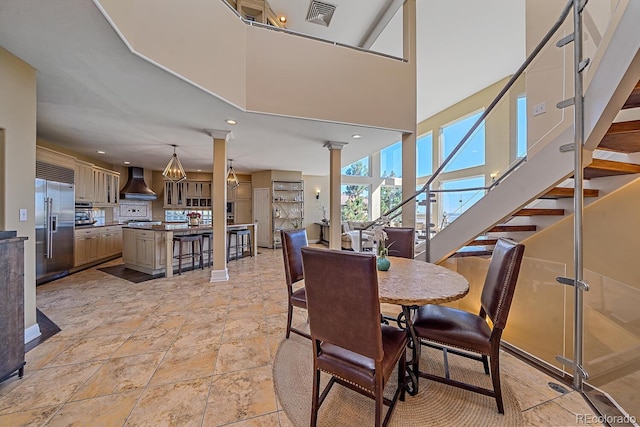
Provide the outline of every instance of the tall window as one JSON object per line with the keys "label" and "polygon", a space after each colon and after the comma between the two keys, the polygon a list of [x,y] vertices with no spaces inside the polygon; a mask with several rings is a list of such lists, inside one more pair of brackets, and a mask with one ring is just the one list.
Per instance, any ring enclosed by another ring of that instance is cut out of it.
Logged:
{"label": "tall window", "polygon": [[368,156],[346,166],[341,169],[341,174],[351,176],[369,176],[370,171],[369,166],[369,158]]}
{"label": "tall window", "polygon": [[429,133],[418,138],[416,142],[416,176],[421,177],[430,176],[433,172],[433,137],[431,133]]}
{"label": "tall window", "polygon": [[[484,121],[475,131],[464,146],[458,151],[456,155],[444,169],[444,172],[454,171],[472,167],[485,165],[485,126]],[[482,111],[467,117],[440,129],[440,139],[442,144],[444,156],[442,161],[448,157],[482,114]]]}
{"label": "tall window", "polygon": [[445,192],[441,193],[441,222],[440,227],[442,228],[456,219],[464,212],[484,196],[485,190],[463,190],[470,188],[477,188],[485,186],[484,176],[477,176],[455,180],[445,181],[441,182],[441,189],[446,190],[451,190],[460,189],[464,191]]}
{"label": "tall window", "polygon": [[519,158],[524,157],[527,153],[527,109],[526,96],[522,96],[517,98],[517,157]]}
{"label": "tall window", "polygon": [[369,218],[369,186],[365,185],[341,185],[341,217],[342,221],[367,221]]}
{"label": "tall window", "polygon": [[402,142],[398,142],[385,148],[380,151],[380,165],[381,177],[402,177]]}
{"label": "tall window", "polygon": [[402,201],[402,190],[401,186],[381,186],[380,203],[380,210],[381,214],[385,213],[397,205]]}

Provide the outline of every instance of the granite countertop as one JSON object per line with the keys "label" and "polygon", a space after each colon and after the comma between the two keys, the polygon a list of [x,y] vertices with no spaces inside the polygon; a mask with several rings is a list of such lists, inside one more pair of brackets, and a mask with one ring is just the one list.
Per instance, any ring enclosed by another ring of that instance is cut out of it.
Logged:
{"label": "granite countertop", "polygon": [[103,224],[98,224],[76,225],[75,227],[76,231],[78,229],[83,229],[96,228],[112,226],[126,225],[127,224],[121,222],[115,221],[111,222],[107,222]]}
{"label": "granite countertop", "polygon": [[[150,224],[148,225],[124,225],[123,228],[141,229],[150,230],[161,232],[172,231],[211,231],[214,227],[210,224],[203,224],[196,226],[192,226],[187,223],[165,223],[158,225],[159,224],[154,225]],[[256,225],[252,223],[247,224],[226,224],[227,228],[245,228]]]}

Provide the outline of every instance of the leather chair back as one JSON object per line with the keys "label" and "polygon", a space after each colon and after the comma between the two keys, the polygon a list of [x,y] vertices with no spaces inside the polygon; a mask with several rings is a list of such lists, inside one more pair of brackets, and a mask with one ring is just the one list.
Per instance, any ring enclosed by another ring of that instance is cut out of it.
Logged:
{"label": "leather chair back", "polygon": [[389,249],[389,255],[392,256],[414,259],[415,241],[415,229],[406,227],[385,227],[384,230],[387,234],[387,238],[386,245]]}
{"label": "leather chair back", "polygon": [[286,280],[287,285],[290,287],[295,283],[303,279],[304,275],[301,253],[301,248],[308,245],[306,229],[289,230],[281,230],[281,238]]}
{"label": "leather chair back", "polygon": [[375,255],[352,252],[306,247],[301,249],[303,258],[309,322],[312,339],[335,345],[378,361],[382,360],[383,352],[376,261]]}
{"label": "leather chair back", "polygon": [[491,320],[495,328],[497,328],[501,330],[505,328],[510,307],[512,301],[524,251],[524,245],[512,241],[501,237],[496,244],[493,251],[481,297],[481,305],[485,313]]}

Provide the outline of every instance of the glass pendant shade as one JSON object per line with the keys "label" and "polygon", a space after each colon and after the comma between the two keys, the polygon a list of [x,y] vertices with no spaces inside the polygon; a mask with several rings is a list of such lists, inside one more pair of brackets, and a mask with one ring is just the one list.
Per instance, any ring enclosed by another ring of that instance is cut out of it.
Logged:
{"label": "glass pendant shade", "polygon": [[239,186],[240,184],[232,165],[232,160],[230,160],[230,164],[229,168],[227,172],[227,186],[229,190],[232,190]]}
{"label": "glass pendant shade", "polygon": [[180,182],[186,180],[187,176],[175,151],[176,149],[176,145],[173,145],[174,149],[174,153],[169,161],[162,174],[166,179],[175,182]]}

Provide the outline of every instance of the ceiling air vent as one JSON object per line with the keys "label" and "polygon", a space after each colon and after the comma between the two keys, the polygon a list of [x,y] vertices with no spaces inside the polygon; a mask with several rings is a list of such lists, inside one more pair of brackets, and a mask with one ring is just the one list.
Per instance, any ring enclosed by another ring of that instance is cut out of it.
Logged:
{"label": "ceiling air vent", "polygon": [[336,5],[331,4],[316,0],[312,0],[310,4],[309,10],[305,21],[314,23],[328,27],[335,11]]}

